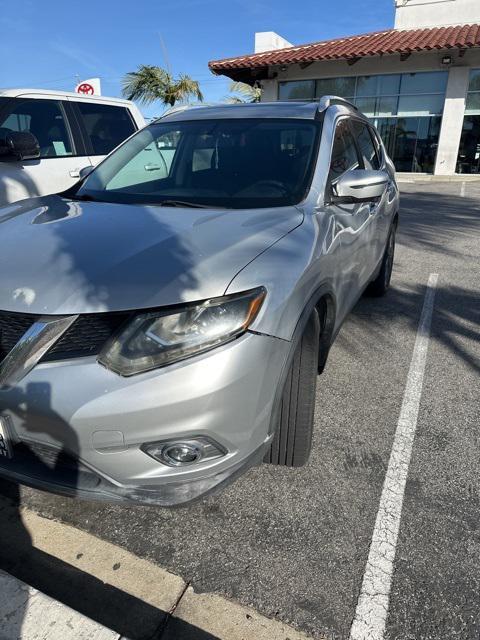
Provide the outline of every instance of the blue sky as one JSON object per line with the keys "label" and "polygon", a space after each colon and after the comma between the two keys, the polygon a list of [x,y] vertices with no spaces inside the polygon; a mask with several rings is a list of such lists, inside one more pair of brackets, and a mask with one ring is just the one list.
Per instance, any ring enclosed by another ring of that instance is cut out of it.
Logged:
{"label": "blue sky", "polygon": [[[216,78],[208,71],[208,60],[252,52],[255,31],[276,31],[292,43],[297,44],[391,27],[393,23],[393,0],[304,0],[300,3],[287,0],[140,0],[136,2],[117,0],[84,0],[74,3],[63,0],[0,0],[0,87],[28,87],[73,90],[77,74],[82,78],[101,76],[103,95],[120,95],[122,75],[142,64],[167,65],[165,48],[173,74],[184,72],[199,80],[207,101],[221,101],[228,93],[228,79]],[[142,109],[147,116],[162,113],[161,105]]]}

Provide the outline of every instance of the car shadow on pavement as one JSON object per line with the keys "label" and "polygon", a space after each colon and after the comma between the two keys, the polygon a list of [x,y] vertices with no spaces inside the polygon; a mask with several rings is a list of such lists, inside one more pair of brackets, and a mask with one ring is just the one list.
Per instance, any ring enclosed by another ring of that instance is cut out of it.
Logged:
{"label": "car shadow on pavement", "polygon": [[[0,477],[0,568],[29,585],[130,640],[150,640],[162,638],[164,633],[174,633],[175,640],[217,640],[214,636],[178,619],[173,619],[170,612],[160,610],[121,590],[105,583],[91,575],[33,546],[32,536],[22,521],[22,503],[20,486]],[[28,465],[29,472],[43,480],[53,479],[66,483],[73,494],[80,485],[82,470],[76,461],[79,453],[78,439],[68,423],[52,410],[50,385],[46,383],[33,383],[26,385],[25,391],[16,388],[0,391],[0,411],[12,417],[17,430],[22,434],[22,440],[12,437],[13,460],[20,460],[20,465],[0,458],[0,473],[14,469],[21,470],[21,464]],[[21,637],[22,621],[26,612],[17,609],[8,621],[0,619],[0,636],[13,640]],[[45,446],[45,437],[54,443],[60,432],[65,445],[59,448]],[[36,441],[40,435],[43,444],[39,447]],[[22,605],[28,609],[28,600]]]}
{"label": "car shadow on pavement", "polygon": [[417,247],[445,255],[463,257],[452,248],[452,236],[471,236],[478,233],[478,228],[480,213],[480,199],[472,197],[464,197],[442,193],[440,198],[438,192],[419,191],[407,192],[402,190],[401,198],[399,235],[397,233],[397,243],[402,244],[410,248]]}

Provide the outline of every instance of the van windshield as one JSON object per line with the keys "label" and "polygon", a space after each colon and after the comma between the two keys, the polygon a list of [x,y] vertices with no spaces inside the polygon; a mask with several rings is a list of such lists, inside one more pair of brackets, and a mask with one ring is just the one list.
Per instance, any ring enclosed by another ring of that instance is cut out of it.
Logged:
{"label": "van windshield", "polygon": [[299,203],[305,196],[311,180],[320,128],[318,122],[298,119],[237,119],[203,120],[156,123],[142,130],[122,145],[92,172],[78,190],[74,198],[131,204],[138,203],[180,206],[205,206],[235,209],[285,206]]}

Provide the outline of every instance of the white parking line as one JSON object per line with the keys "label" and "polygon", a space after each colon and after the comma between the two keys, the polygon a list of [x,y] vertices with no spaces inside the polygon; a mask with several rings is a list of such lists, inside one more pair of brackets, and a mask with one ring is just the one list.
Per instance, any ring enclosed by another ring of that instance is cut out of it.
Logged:
{"label": "white parking line", "polygon": [[461,197],[465,197],[466,193],[466,182],[462,182],[461,189],[461,194],[460,192]]}
{"label": "white parking line", "polygon": [[391,454],[382,492],[361,590],[350,634],[350,640],[383,640],[387,619],[391,584],[405,489],[417,423],[423,383],[438,274],[431,274],[429,278],[407,381]]}

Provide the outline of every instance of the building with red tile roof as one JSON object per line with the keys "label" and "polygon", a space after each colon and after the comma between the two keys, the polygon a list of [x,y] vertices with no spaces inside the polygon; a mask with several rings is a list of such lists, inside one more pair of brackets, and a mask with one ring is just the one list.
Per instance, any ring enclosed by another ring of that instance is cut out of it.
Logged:
{"label": "building with red tile roof", "polygon": [[255,52],[213,61],[208,64],[213,73],[227,76],[233,80],[262,85],[262,100],[317,100],[322,94],[337,94],[351,99],[375,122],[399,171],[447,175],[458,173],[480,173],[480,0],[396,0],[395,28],[391,29],[295,46],[277,34],[270,32],[256,34]]}

